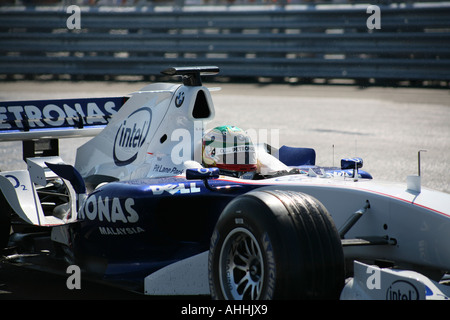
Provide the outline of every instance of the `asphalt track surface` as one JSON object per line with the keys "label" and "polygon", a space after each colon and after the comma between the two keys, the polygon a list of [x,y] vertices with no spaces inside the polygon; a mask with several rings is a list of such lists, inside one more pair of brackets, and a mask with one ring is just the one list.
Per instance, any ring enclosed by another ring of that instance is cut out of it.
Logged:
{"label": "asphalt track surface", "polygon": [[[417,151],[425,149],[421,160],[422,186],[450,194],[450,91],[443,89],[361,87],[338,85],[230,84],[204,83],[208,87],[221,87],[220,91],[211,91],[216,113],[214,120],[207,125],[211,128],[217,125],[230,124],[264,133],[267,129],[269,142],[271,133],[278,134],[279,145],[310,147],[316,149],[318,165],[339,165],[341,157],[358,156],[364,158],[364,169],[372,174],[375,179],[401,182],[406,184],[406,175],[417,174]],[[67,289],[65,275],[56,275],[0,264],[0,299],[134,299],[142,297],[106,286],[89,282],[83,285],[81,290],[73,291]],[[33,82],[0,82],[0,101],[64,98],[121,96],[138,90],[147,84],[134,82],[76,82],[54,81]],[[27,168],[21,159],[21,142],[5,142],[0,144],[0,167],[2,171]],[[60,140],[60,154],[67,163],[74,163],[76,147],[82,144],[86,139]]]}

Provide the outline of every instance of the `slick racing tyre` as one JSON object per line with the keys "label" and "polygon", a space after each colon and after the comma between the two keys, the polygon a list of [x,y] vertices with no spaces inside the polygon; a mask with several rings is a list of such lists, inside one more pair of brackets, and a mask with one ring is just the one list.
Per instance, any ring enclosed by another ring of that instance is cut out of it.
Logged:
{"label": "slick racing tyre", "polygon": [[244,299],[259,300],[282,299],[338,299],[344,284],[345,275],[343,251],[339,235],[333,222],[325,207],[316,199],[308,195],[296,192],[275,190],[252,191],[238,197],[227,205],[219,218],[212,236],[208,264],[210,289],[213,299],[239,300]]}

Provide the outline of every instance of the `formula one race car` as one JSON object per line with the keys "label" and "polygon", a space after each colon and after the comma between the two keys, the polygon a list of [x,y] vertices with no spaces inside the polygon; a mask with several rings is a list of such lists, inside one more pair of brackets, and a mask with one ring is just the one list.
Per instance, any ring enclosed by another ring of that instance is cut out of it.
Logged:
{"label": "formula one race car", "polygon": [[[23,140],[23,156],[29,170],[0,172],[0,242],[4,261],[15,262],[26,259],[29,264],[51,268],[74,265],[79,266],[85,276],[149,295],[207,295],[217,299],[445,299],[450,297],[447,274],[450,269],[450,194],[420,188],[420,175],[409,176],[405,185],[377,181],[362,169],[362,158],[342,159],[340,167],[319,167],[315,165],[316,152],[312,149],[253,143],[237,127],[225,126],[206,132],[206,122],[214,118],[214,109],[209,90],[202,85],[200,75],[217,74],[218,67],[188,67],[165,69],[164,75],[183,77],[183,84],[155,83],[125,97],[61,100],[1,102],[0,107],[0,140]],[[75,165],[66,164],[59,156],[57,139],[82,136],[95,136],[77,150]]]}

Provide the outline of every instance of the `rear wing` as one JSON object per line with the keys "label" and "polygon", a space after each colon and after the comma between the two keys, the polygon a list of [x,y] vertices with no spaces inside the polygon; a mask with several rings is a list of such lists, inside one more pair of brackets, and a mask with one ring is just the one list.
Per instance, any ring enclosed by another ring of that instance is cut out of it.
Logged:
{"label": "rear wing", "polygon": [[93,136],[99,133],[108,123],[113,114],[115,114],[126,101],[127,97],[112,97],[110,98],[92,98],[26,101],[16,101],[0,102],[0,141],[15,141],[41,139]]}
{"label": "rear wing", "polygon": [[14,101],[0,102],[0,142],[9,141],[23,141],[23,159],[38,156],[54,156],[59,154],[58,139],[93,136],[97,135],[109,122],[111,118],[124,104],[129,97],[110,97],[108,98],[89,98],[21,101]]}

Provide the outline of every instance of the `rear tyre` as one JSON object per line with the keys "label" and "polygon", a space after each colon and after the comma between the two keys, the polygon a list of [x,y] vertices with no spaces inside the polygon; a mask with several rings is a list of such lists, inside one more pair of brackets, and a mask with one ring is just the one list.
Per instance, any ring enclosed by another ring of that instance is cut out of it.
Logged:
{"label": "rear tyre", "polygon": [[211,294],[214,299],[238,300],[245,299],[258,300],[281,299],[338,299],[344,284],[345,275],[343,251],[338,233],[332,220],[325,207],[316,199],[308,195],[296,192],[275,190],[252,191],[239,197],[229,203],[220,216],[215,228],[211,241],[208,267]]}

